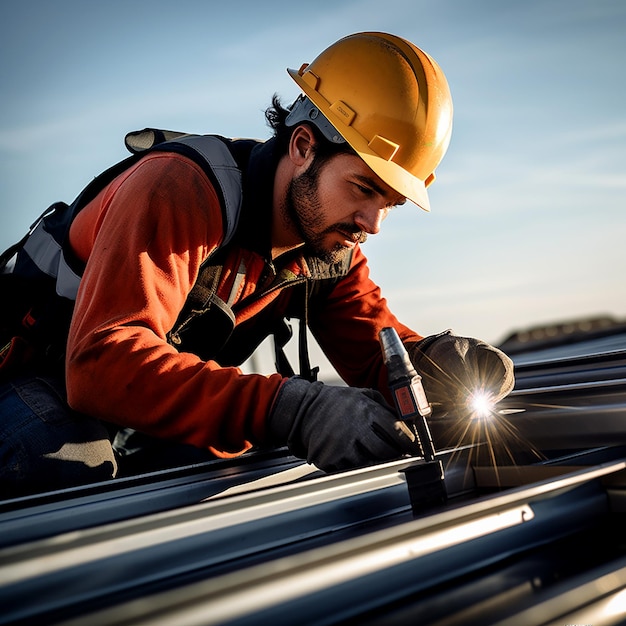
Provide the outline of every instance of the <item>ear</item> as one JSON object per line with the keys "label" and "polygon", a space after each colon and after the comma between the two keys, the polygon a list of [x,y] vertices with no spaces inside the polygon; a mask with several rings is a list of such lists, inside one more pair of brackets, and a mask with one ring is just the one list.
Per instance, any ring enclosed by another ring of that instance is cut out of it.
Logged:
{"label": "ear", "polygon": [[309,126],[300,124],[292,133],[289,145],[289,156],[295,166],[302,166],[306,164],[308,160],[313,158],[313,148],[315,144],[315,137],[313,132]]}

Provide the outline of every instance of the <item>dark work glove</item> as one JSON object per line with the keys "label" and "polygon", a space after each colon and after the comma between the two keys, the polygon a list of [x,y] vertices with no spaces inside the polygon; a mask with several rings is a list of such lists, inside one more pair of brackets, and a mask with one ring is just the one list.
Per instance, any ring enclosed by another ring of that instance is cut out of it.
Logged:
{"label": "dark work glove", "polygon": [[433,417],[441,417],[453,412],[460,416],[471,411],[469,401],[476,394],[484,394],[493,404],[510,393],[514,386],[514,366],[510,358],[500,350],[478,339],[459,337],[448,331],[437,335],[430,336],[415,344],[406,346],[410,357],[418,373],[422,376],[424,389],[433,409]]}
{"label": "dark work glove", "polygon": [[420,448],[415,436],[406,424],[398,420],[396,415],[380,393],[374,390],[326,385],[320,382],[311,382],[295,377],[286,381],[280,389],[269,417],[268,426],[275,445],[288,445],[292,454],[313,464],[325,471],[331,471],[349,469],[398,458],[405,454],[420,455]]}

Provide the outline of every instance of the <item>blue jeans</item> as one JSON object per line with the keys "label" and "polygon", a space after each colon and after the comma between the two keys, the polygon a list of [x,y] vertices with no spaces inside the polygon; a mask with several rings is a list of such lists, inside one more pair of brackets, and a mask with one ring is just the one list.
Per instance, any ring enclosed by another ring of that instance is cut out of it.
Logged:
{"label": "blue jeans", "polygon": [[129,476],[200,463],[216,459],[209,450],[197,448],[191,445],[162,440],[128,429],[107,428],[102,421],[75,412],[67,405],[63,382],[52,377],[32,375],[0,384],[0,499],[84,485],[111,479],[117,476]]}
{"label": "blue jeans", "polygon": [[117,461],[110,442],[109,433],[101,421],[73,412],[66,403],[63,383],[51,377],[39,376],[30,376],[0,384],[0,498],[14,497],[97,482],[113,478],[117,471]]}

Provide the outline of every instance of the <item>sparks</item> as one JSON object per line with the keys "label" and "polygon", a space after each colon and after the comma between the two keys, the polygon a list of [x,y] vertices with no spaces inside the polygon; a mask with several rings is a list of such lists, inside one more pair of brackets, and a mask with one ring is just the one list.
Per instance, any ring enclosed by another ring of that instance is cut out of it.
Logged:
{"label": "sparks", "polygon": [[474,419],[483,419],[491,417],[494,411],[494,403],[491,395],[481,391],[476,391],[469,396],[468,400],[468,404],[471,410],[471,417]]}

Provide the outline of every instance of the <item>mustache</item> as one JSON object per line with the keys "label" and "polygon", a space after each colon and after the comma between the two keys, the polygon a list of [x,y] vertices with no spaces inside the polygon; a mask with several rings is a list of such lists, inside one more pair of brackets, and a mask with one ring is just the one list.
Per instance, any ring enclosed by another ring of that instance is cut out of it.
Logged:
{"label": "mustache", "polygon": [[356,243],[360,244],[364,243],[367,239],[367,233],[366,233],[353,224],[344,223],[340,223],[327,230],[331,231],[335,230],[347,235]]}

